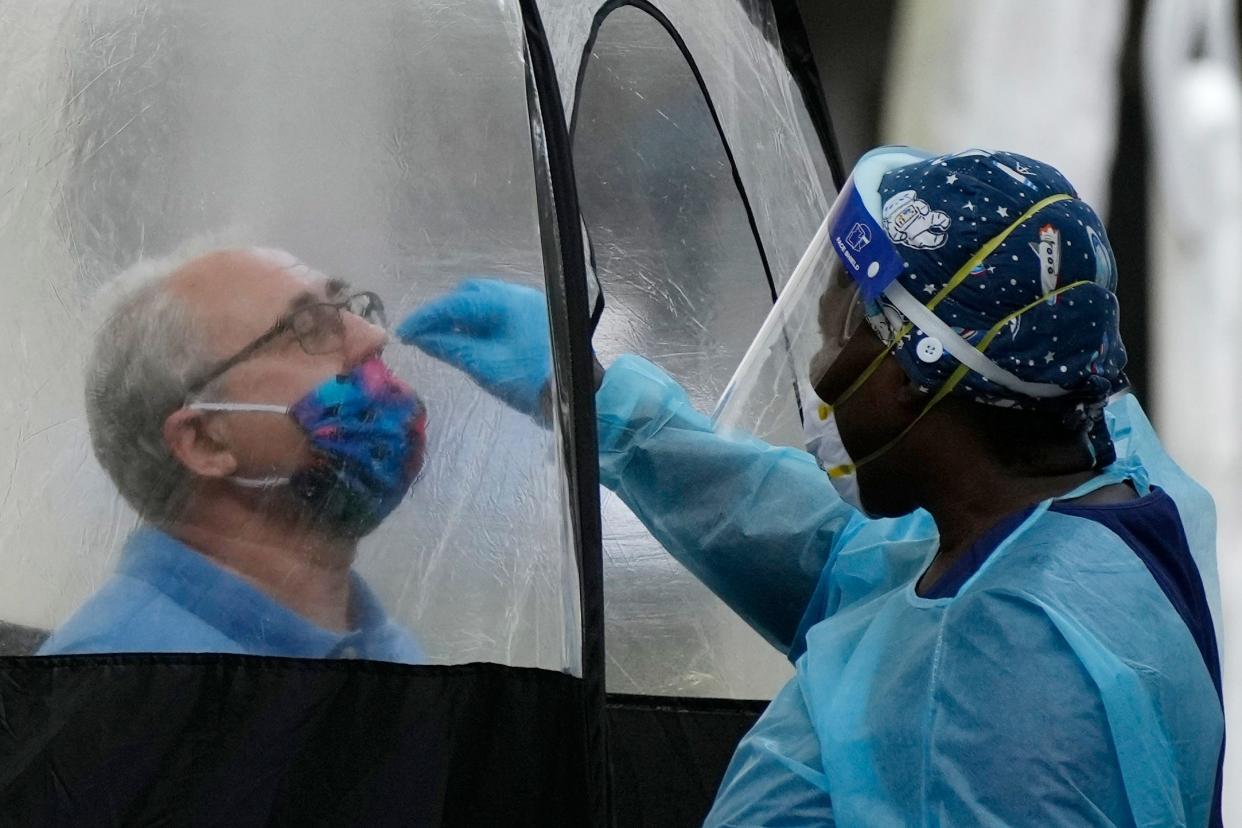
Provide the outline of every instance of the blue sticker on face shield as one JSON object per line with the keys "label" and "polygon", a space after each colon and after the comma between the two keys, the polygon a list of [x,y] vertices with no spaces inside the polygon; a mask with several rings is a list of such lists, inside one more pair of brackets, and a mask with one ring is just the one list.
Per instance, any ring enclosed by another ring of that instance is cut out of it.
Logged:
{"label": "blue sticker on face shield", "polygon": [[874,302],[902,272],[903,261],[880,225],[867,209],[856,189],[850,186],[841,195],[842,202],[830,235],[831,241],[847,272],[860,287],[863,299],[868,302]]}

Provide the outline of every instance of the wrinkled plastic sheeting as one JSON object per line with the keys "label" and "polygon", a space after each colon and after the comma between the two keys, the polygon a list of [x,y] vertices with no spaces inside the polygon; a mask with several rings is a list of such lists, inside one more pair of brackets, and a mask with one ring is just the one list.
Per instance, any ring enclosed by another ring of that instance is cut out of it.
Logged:
{"label": "wrinkled plastic sheeting", "polygon": [[[757,436],[772,444],[805,448],[805,436],[799,419],[797,428],[790,428],[789,399],[792,388],[795,403],[804,410],[808,400],[817,400],[809,369],[812,359],[825,347],[827,355],[835,355],[848,341],[850,328],[843,326],[834,332],[819,315],[825,292],[834,283],[833,274],[842,275],[841,263],[829,238],[829,218],[825,219],[740,362],[712,414],[713,431],[723,437],[746,439]],[[834,287],[838,301],[853,301],[857,294]],[[847,306],[837,305],[845,314],[838,319],[849,325]]]}
{"label": "wrinkled plastic sheeting", "polygon": [[[672,37],[650,14],[623,5],[603,20],[583,77],[575,135],[575,166],[584,220],[590,233],[607,306],[593,343],[604,364],[623,352],[636,352],[660,364],[686,388],[699,410],[712,412],[773,304],[772,291],[725,150],[700,87]],[[812,133],[777,46],[766,38],[774,27],[767,4],[658,3],[674,22],[701,70],[739,168],[778,288],[785,283],[827,210],[822,153],[807,142]],[[619,500],[606,493],[603,502],[609,673],[611,691],[746,698],[769,698],[789,674],[789,664],[661,548]],[[777,442],[796,443],[801,432],[793,373],[785,363],[762,380],[769,394],[734,395],[733,424]],[[577,76],[575,49],[580,53],[594,11],[583,4],[546,3],[545,20],[558,51],[561,84]]]}
{"label": "wrinkled plastic sheeting", "polygon": [[[491,0],[448,4],[399,0],[347,5],[327,0],[215,0],[211,2],[0,0],[0,233],[3,399],[0,403],[0,622],[55,628],[109,576],[123,541],[138,522],[93,458],[83,412],[83,370],[93,337],[96,290],[118,271],[144,255],[163,254],[195,236],[285,248],[316,268],[382,294],[392,321],[467,276],[488,275],[543,286],[518,4]],[[490,661],[578,672],[577,580],[558,439],[482,393],[462,375],[410,349],[390,343],[385,357],[429,404],[430,461],[421,481],[388,521],[362,543],[359,569],[394,618],[411,630],[434,662]]]}
{"label": "wrinkled plastic sheeting", "polygon": [[[707,87],[751,201],[778,289],[788,278],[823,217],[835,193],[827,162],[798,88],[785,64],[770,0],[656,0],[652,4],[671,22],[693,57]],[[573,111],[579,67],[595,14],[604,3],[579,0],[539,0],[543,21],[554,52],[566,113]],[[651,56],[667,49],[665,42],[652,40],[649,47],[631,40],[631,47]],[[610,14],[621,19],[646,14],[633,7],[622,6]]]}

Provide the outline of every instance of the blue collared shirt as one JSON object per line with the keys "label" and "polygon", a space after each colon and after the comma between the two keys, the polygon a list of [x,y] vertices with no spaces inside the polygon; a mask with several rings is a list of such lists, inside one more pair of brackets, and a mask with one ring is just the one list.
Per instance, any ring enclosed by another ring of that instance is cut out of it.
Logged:
{"label": "blue collared shirt", "polygon": [[251,584],[162,531],[149,526],[137,530],[127,541],[117,573],[41,646],[39,654],[142,652],[211,652],[319,658],[358,658],[418,664],[427,660],[421,648],[408,633],[388,618],[375,595],[357,573],[351,573],[351,610],[356,629],[343,634],[324,629],[282,605]]}

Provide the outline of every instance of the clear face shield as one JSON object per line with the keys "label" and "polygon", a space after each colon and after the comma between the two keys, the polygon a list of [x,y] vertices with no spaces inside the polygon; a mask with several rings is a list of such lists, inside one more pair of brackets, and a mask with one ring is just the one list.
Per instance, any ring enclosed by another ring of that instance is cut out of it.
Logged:
{"label": "clear face shield", "polygon": [[[906,264],[893,238],[910,247],[933,249],[944,244],[949,219],[908,190],[881,202],[880,181],[887,172],[934,157],[927,153],[904,147],[882,147],[864,155],[841,191],[730,382],[712,418],[719,433],[744,428],[765,439],[790,445],[798,443],[791,434],[775,440],[771,429],[753,429],[754,417],[744,415],[755,408],[755,400],[778,400],[792,387],[804,419],[813,406],[824,407],[814,393],[815,383],[865,321],[889,348],[913,328],[921,330],[917,357],[930,363],[949,353],[960,365],[949,381],[935,392],[931,406],[949,392],[967,372],[975,372],[1003,388],[1037,399],[1063,396],[1067,391],[1055,384],[1024,381],[988,358],[983,351],[1006,319],[976,345],[968,342],[933,312],[934,307],[965,279],[973,266],[1030,214],[1069,195],[1055,195],[1038,202],[975,255],[934,295],[914,297],[898,280]],[[854,389],[878,366],[879,359],[854,382]]]}
{"label": "clear face shield", "polygon": [[[814,392],[815,379],[834,361],[863,323],[869,324],[884,341],[889,343],[905,321],[889,304],[879,302],[904,268],[904,261],[884,231],[877,185],[885,172],[930,157],[908,148],[884,148],[864,156],[841,191],[788,281],[725,391],[712,417],[718,432],[745,430],[772,441],[801,446],[801,435],[777,434],[766,420],[755,426],[753,413],[757,400],[777,400],[789,396],[789,388],[803,413],[809,404],[819,404]],[[907,226],[913,226],[913,216],[907,216]]]}
{"label": "clear face shield", "polygon": [[[817,303],[817,326],[820,336],[819,350],[809,369],[810,380],[814,383],[823,369],[833,362],[866,319],[867,315],[860,286],[851,279],[839,257],[831,253],[827,256],[825,278]],[[808,295],[808,302],[814,298]]]}

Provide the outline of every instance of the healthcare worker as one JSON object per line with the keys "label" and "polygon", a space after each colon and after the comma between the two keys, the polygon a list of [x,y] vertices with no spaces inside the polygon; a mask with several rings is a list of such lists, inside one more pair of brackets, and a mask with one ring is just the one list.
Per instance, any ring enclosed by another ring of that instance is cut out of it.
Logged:
{"label": "healthcare worker", "polygon": [[[1125,351],[1119,337],[1115,262],[1100,220],[1055,168],[1018,154],[974,150],[943,157],[891,146],[863,156],[825,223],[818,267],[793,275],[764,330],[788,342],[799,333],[795,319],[817,315],[822,345],[801,388],[809,453],[717,433],[675,382],[650,362],[626,355],[610,366],[597,393],[602,482],[620,495],[667,549],[795,662],[796,673],[738,747],[707,821],[709,825],[1219,825],[1223,720],[1216,634],[1215,516],[1211,498],[1164,453],[1124,378]],[[535,290],[475,279],[414,313],[398,330],[403,339],[460,368],[507,403],[536,416],[549,370],[545,301]]]}

